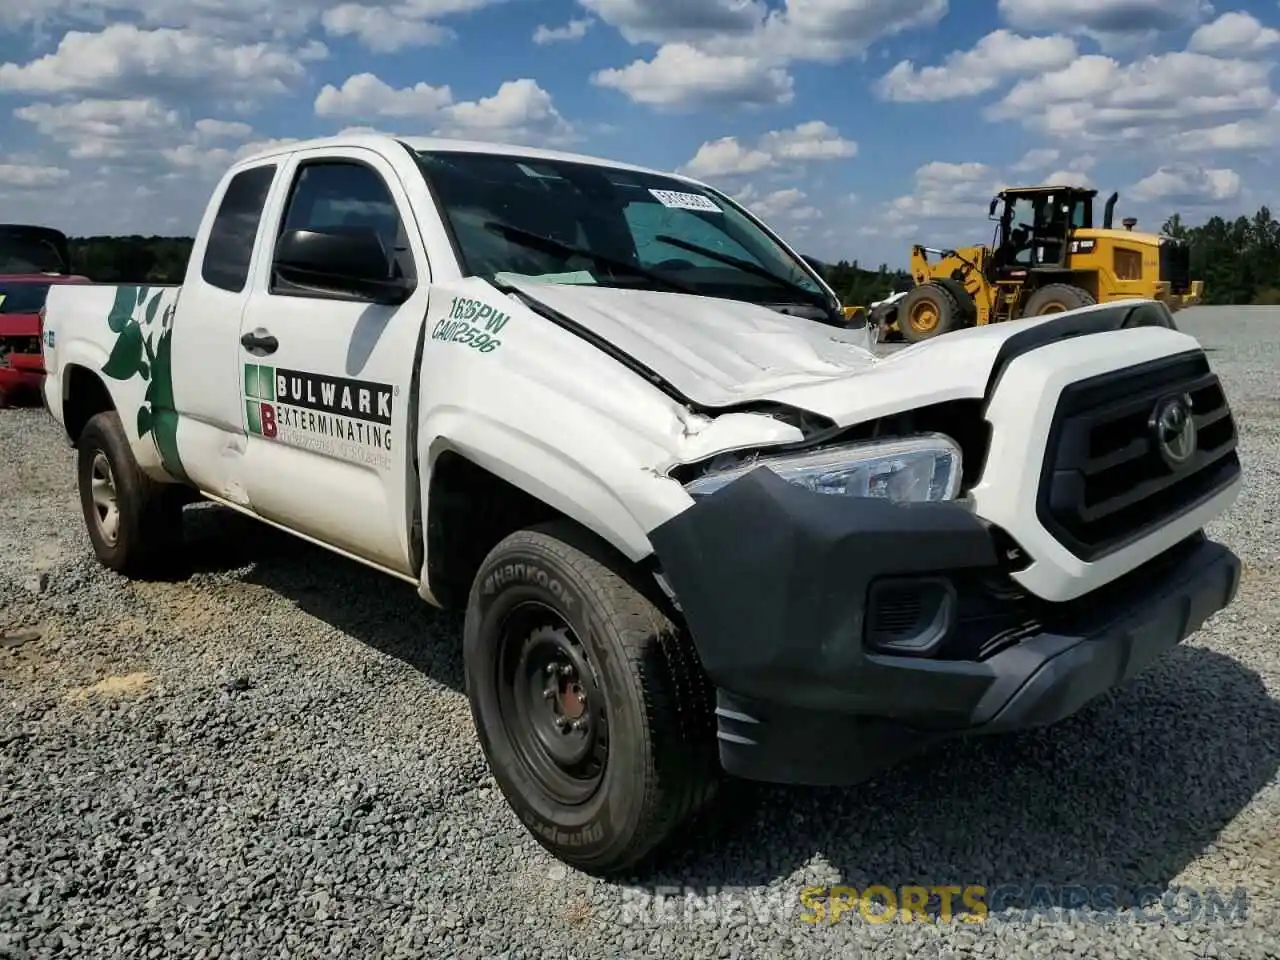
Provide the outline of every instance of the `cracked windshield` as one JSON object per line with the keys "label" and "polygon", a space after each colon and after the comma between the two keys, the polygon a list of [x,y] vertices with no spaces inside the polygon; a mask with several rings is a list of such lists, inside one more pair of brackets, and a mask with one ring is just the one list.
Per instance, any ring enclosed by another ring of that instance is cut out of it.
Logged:
{"label": "cracked windshield", "polygon": [[826,294],[791,255],[743,213],[723,199],[676,179],[605,166],[498,155],[459,154],[420,151],[419,162],[447,216],[468,274],[490,277],[681,292],[767,304],[825,305]]}

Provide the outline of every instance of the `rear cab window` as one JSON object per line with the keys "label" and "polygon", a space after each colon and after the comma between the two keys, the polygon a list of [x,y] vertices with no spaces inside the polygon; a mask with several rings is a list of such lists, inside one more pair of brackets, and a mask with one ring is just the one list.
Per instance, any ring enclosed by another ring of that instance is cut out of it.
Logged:
{"label": "rear cab window", "polygon": [[245,169],[234,175],[228,185],[210,228],[202,265],[202,278],[207,284],[232,293],[241,293],[246,285],[256,238],[270,188],[277,170],[275,163]]}

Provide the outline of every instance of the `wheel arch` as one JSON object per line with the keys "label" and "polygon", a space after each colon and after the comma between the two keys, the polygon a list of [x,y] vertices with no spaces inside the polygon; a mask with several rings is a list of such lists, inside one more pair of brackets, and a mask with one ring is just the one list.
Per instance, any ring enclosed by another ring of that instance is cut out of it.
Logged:
{"label": "wheel arch", "polygon": [[72,363],[63,367],[61,373],[62,422],[68,438],[73,446],[77,444],[84,428],[92,417],[100,413],[117,409],[109,388],[97,372],[82,364]]}
{"label": "wheel arch", "polygon": [[[575,482],[554,469],[548,470],[537,491],[504,460],[497,461],[440,441],[432,449],[424,481],[424,506],[422,587],[439,605],[453,610],[464,607],[473,578],[490,550],[506,536],[518,530],[535,527],[552,528],[579,549],[619,568],[632,567],[637,573],[653,564],[653,550],[646,534],[613,497],[601,487],[580,499],[578,495],[584,492],[583,477]],[[613,509],[595,509],[600,502]]]}

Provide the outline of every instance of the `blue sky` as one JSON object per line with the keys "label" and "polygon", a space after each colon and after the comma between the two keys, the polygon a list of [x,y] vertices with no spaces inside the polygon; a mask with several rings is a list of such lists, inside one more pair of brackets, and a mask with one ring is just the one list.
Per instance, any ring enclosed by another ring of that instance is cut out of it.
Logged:
{"label": "blue sky", "polygon": [[411,0],[379,4],[297,0],[287,5],[244,0],[5,0],[0,18],[0,197],[5,219],[44,222],[73,233],[190,233],[215,181],[231,160],[273,140],[311,137],[356,127],[406,134],[435,133],[554,146],[690,173],[730,190],[816,256],[901,265],[912,240],[936,245],[987,239],[986,203],[999,185],[1064,179],[1122,192],[1119,211],[1154,229],[1175,209],[1193,223],[1215,213],[1233,216],[1276,201],[1271,157],[1280,138],[1274,65],[1280,62],[1280,6],[1273,0],[1243,0],[1225,5],[1189,0]]}

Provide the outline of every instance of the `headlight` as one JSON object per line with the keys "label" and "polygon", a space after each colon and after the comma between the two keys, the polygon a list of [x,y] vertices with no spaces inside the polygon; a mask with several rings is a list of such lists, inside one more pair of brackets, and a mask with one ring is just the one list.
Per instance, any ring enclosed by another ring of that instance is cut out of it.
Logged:
{"label": "headlight", "polygon": [[760,456],[749,461],[703,475],[684,485],[693,497],[705,496],[761,466],[771,469],[783,479],[819,493],[858,497],[879,497],[898,502],[942,501],[954,499],[958,493],[962,474],[962,455],[957,444],[943,434],[924,434],[908,438],[873,441],[825,449],[807,454],[774,457]]}

